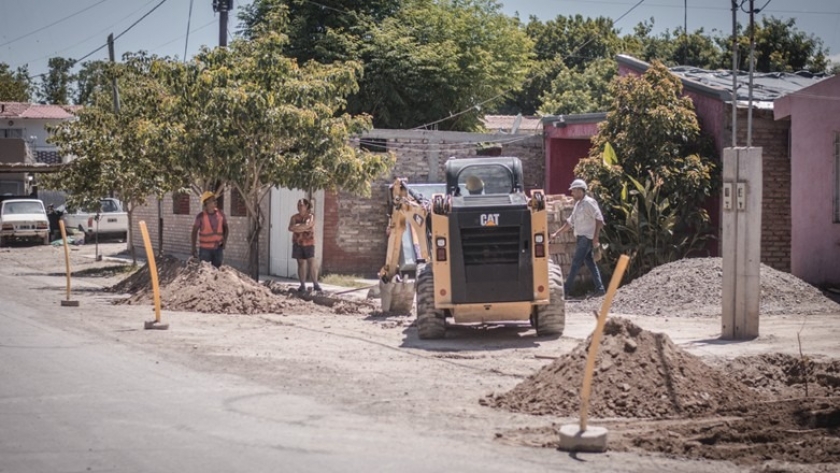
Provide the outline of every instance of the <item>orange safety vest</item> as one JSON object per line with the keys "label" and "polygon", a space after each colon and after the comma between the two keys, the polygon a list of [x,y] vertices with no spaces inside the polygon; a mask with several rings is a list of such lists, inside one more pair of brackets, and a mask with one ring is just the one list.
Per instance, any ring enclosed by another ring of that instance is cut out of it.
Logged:
{"label": "orange safety vest", "polygon": [[218,248],[223,240],[224,214],[217,210],[217,228],[212,228],[207,212],[202,212],[202,223],[199,232],[199,244],[200,248],[213,250]]}

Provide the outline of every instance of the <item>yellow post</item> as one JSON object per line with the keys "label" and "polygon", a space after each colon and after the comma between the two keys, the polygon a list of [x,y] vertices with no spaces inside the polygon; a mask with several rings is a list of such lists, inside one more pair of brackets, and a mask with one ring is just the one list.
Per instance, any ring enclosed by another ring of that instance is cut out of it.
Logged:
{"label": "yellow post", "polygon": [[164,329],[168,328],[168,324],[161,324],[161,317],[160,296],[158,278],[158,274],[153,249],[145,221],[140,221],[139,223],[142,236],[144,243],[152,284],[154,302],[155,320],[144,324],[147,330],[151,328]]}
{"label": "yellow post", "polygon": [[74,307],[79,305],[79,301],[73,301],[70,299],[71,293],[71,280],[70,257],[69,249],[65,225],[63,220],[59,220],[59,225],[62,238],[65,256],[66,268],[66,300],[61,301],[61,305]]}
{"label": "yellow post", "polygon": [[587,361],[581,393],[580,432],[586,431],[589,402],[591,391],[591,386],[596,358],[607,316],[619,284],[629,262],[629,257],[626,255],[621,255],[618,261],[603,302],[601,308],[588,352]]}

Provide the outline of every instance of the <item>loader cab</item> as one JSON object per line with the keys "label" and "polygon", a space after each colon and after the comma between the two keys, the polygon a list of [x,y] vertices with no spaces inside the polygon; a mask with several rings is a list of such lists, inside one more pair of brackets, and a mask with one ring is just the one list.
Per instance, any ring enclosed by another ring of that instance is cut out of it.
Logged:
{"label": "loader cab", "polygon": [[[502,194],[506,195],[524,192],[523,180],[524,181],[521,161],[517,158],[507,157],[497,157],[495,158],[479,158],[449,159],[446,164],[446,175],[447,193],[455,197],[481,195],[497,195]],[[482,186],[481,192],[476,192],[471,184],[475,182],[480,182]]]}

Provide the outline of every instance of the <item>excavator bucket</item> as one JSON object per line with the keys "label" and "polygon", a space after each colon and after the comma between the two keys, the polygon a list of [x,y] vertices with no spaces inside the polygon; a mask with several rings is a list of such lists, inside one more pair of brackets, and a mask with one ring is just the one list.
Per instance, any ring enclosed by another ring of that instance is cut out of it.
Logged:
{"label": "excavator bucket", "polygon": [[410,314],[414,304],[415,288],[414,280],[405,282],[395,280],[391,282],[387,283],[380,280],[379,285],[382,310],[385,312],[390,312],[402,314]]}

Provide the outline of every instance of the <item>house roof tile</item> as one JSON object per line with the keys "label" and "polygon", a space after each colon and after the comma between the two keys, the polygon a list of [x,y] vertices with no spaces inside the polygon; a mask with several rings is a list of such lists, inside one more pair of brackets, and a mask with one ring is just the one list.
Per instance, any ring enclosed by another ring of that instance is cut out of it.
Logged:
{"label": "house roof tile", "polygon": [[15,102],[0,102],[0,118],[33,119],[69,119],[75,117],[75,112],[79,110],[81,106],[65,105],[51,105]]}

